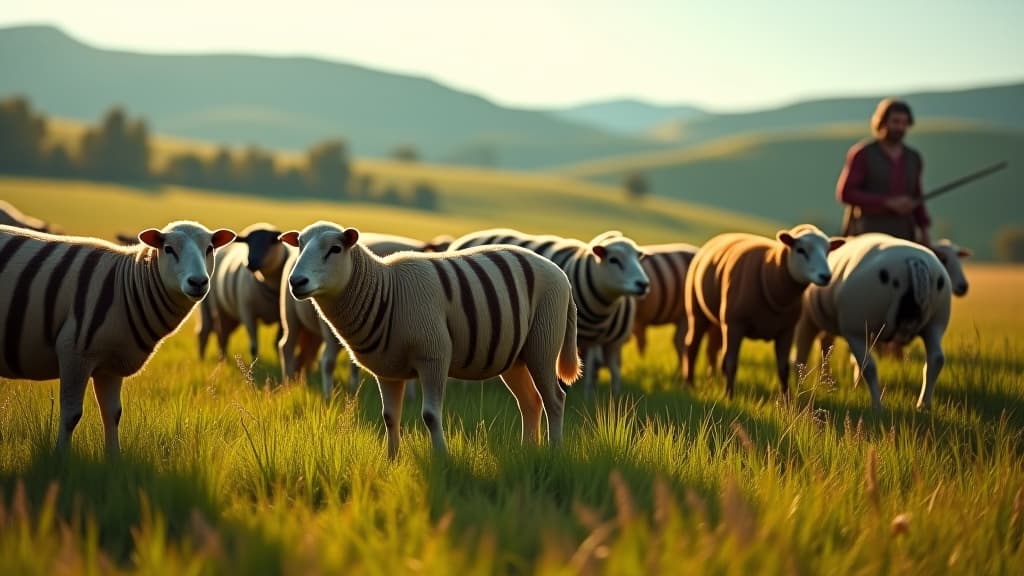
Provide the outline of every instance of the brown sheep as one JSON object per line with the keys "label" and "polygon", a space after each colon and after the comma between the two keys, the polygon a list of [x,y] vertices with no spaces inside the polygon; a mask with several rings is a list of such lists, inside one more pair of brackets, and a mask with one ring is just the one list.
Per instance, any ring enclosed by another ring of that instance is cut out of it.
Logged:
{"label": "brown sheep", "polygon": [[716,236],[703,245],[695,256],[686,279],[685,302],[688,324],[683,372],[684,380],[692,386],[696,356],[705,332],[709,335],[708,355],[713,358],[723,344],[721,367],[726,379],[727,396],[732,399],[741,341],[745,338],[774,341],[778,375],[783,397],[788,400],[789,354],[801,308],[801,296],[809,284],[827,285],[832,278],[826,254],[844,243],[844,238],[830,238],[815,226],[804,224],[788,230],[780,230],[774,239],[743,233],[727,233]]}
{"label": "brown sheep", "polygon": [[686,275],[692,260],[698,250],[697,246],[684,243],[663,244],[640,246],[645,256],[641,264],[650,281],[650,292],[644,298],[637,298],[636,314],[633,321],[632,334],[636,337],[638,350],[642,356],[646,349],[646,332],[648,327],[669,324],[675,325],[676,329],[673,341],[676,348],[680,369],[685,351],[685,337],[687,324],[684,294]]}

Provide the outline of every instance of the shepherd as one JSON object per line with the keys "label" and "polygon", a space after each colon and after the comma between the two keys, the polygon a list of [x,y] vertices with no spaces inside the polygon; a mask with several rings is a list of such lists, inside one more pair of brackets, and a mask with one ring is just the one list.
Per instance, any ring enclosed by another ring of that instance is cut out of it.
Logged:
{"label": "shepherd", "polygon": [[904,143],[905,134],[914,124],[914,117],[908,102],[893,98],[886,98],[879,102],[871,120],[873,137],[857,143],[850,148],[836,187],[837,198],[845,207],[842,235],[854,236],[870,232],[880,232],[929,246],[931,219],[923,201],[922,184],[923,161],[920,152]]}

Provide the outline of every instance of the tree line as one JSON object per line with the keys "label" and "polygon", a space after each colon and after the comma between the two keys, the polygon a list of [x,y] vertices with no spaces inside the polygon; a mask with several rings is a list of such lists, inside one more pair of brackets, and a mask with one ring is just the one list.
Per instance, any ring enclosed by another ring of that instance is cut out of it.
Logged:
{"label": "tree line", "polygon": [[[347,143],[338,137],[313,144],[305,153],[301,161],[288,166],[271,151],[253,145],[238,149],[222,146],[212,153],[186,151],[173,154],[157,169],[149,127],[144,119],[130,117],[122,107],[114,107],[107,111],[95,126],[89,126],[76,142],[55,142],[50,133],[50,124],[44,115],[34,110],[26,97],[13,97],[0,101],[0,173],[87,179],[127,183],[164,183],[231,191],[264,196],[310,198],[334,201],[374,202],[435,210],[439,207],[437,190],[428,182],[420,182],[404,188],[392,183],[379,183],[369,174],[353,174]],[[407,145],[396,148],[396,160],[416,161],[416,151]]]}

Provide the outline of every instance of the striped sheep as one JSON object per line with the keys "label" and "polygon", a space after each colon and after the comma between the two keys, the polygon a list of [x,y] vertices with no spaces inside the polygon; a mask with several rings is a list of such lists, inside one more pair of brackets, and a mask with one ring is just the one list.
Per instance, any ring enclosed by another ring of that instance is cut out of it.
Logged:
{"label": "striped sheep", "polygon": [[390,459],[398,456],[399,429],[406,379],[419,378],[423,392],[422,416],[436,450],[447,452],[441,416],[446,378],[481,380],[499,376],[516,398],[522,414],[522,440],[537,443],[542,406],[547,416],[551,444],[561,444],[565,394],[558,384],[558,378],[569,384],[579,376],[580,365],[576,350],[576,311],[566,274],[547,260],[518,247],[482,247],[456,252],[434,253],[401,252],[382,259],[358,243],[359,231],[319,221],[300,232],[287,232],[281,238],[301,251],[289,278],[290,291],[297,300],[312,299],[320,315],[325,319],[359,365],[375,375],[381,393]]}
{"label": "striped sheep", "polygon": [[498,228],[471,233],[457,239],[450,245],[449,250],[457,250],[475,246],[501,244],[521,246],[549,259],[559,266],[569,278],[578,310],[578,345],[584,355],[584,393],[588,398],[594,393],[597,377],[597,367],[601,362],[610,369],[612,393],[619,394],[621,387],[621,347],[629,339],[636,308],[635,297],[648,294],[650,282],[640,262],[644,255],[634,242],[617,231],[610,231],[600,234],[589,242],[552,235],[533,235],[506,228]]}
{"label": "striped sheep", "polygon": [[25,214],[8,202],[0,200],[0,225],[12,226],[45,233],[60,234],[64,232],[56,226],[37,218]]}
{"label": "striped sheep", "polygon": [[132,248],[120,247],[100,239],[50,235],[0,225],[0,307],[5,313],[0,321],[0,377],[34,380],[60,379],[60,422],[58,448],[67,447],[82,413],[84,391],[91,376],[102,417],[108,454],[119,451],[118,426],[121,415],[120,389],[123,379],[140,371],[165,337],[174,332],[208,291],[215,250],[231,241],[236,235],[230,230],[211,231],[194,222],[172,222],[162,230],[148,229],[138,234],[142,244]]}
{"label": "striped sheep", "polygon": [[684,381],[693,386],[697,352],[705,333],[709,335],[708,358],[714,358],[724,343],[721,365],[726,379],[727,396],[732,399],[741,341],[745,338],[774,341],[778,377],[783,398],[788,400],[789,354],[801,308],[801,296],[809,284],[827,285],[831,278],[827,254],[843,244],[844,238],[830,238],[815,226],[806,224],[777,232],[775,240],[753,234],[728,233],[715,236],[701,247],[691,263],[685,286],[685,303],[688,325],[683,373]]}
{"label": "striped sheep", "polygon": [[258,322],[280,326],[280,291],[287,251],[278,238],[282,232],[266,222],[249,225],[237,238],[235,242],[217,254],[217,265],[212,277],[210,293],[200,306],[200,321],[197,329],[199,358],[203,359],[210,332],[216,333],[220,351],[219,356],[222,361],[226,355],[229,336],[240,324],[246,328],[250,343],[250,358],[258,358]]}
{"label": "striped sheep", "polygon": [[683,243],[662,244],[641,246],[641,249],[645,255],[641,262],[644,270],[651,281],[649,295],[637,299],[636,313],[632,327],[632,334],[636,337],[638,350],[642,356],[646,349],[646,331],[649,326],[671,324],[676,327],[673,341],[677,354],[680,370],[685,350],[685,338],[687,321],[684,297],[685,279],[691,262],[698,249],[695,245]]}
{"label": "striped sheep", "polygon": [[[334,383],[333,376],[338,356],[343,347],[331,331],[330,327],[319,316],[310,300],[299,301],[292,298],[286,285],[282,285],[280,296],[280,315],[282,319],[282,334],[278,343],[283,379],[290,380],[312,361],[312,354],[323,344],[324,348],[320,359],[322,392],[326,400],[331,399]],[[451,241],[451,237],[439,236],[427,242],[407,237],[389,234],[360,233],[360,242],[378,256],[384,257],[400,251],[434,252],[445,251]],[[287,283],[287,277],[297,258],[298,250],[286,245],[289,254],[282,276],[282,281]],[[360,378],[360,370],[357,364],[350,362],[349,391],[356,391]],[[296,347],[302,350],[301,357],[296,355]],[[413,393],[416,388],[409,386],[409,392]]]}
{"label": "striped sheep", "polygon": [[829,262],[836,278],[826,287],[812,287],[802,296],[803,311],[796,333],[796,363],[806,364],[813,341],[824,332],[830,341],[836,334],[846,340],[852,357],[861,365],[861,374],[870,386],[873,409],[880,411],[882,407],[876,366],[869,349],[874,342],[908,342],[920,336],[925,345],[926,363],[917,408],[929,409],[935,383],[945,362],[941,342],[949,321],[953,284],[945,267],[933,251],[916,243],[881,234],[865,234],[849,238],[844,246],[829,255]]}

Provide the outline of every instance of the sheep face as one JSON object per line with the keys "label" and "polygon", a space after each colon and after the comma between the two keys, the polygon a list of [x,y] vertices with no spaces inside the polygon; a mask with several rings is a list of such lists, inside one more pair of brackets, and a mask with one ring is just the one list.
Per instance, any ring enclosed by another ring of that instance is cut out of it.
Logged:
{"label": "sheep face", "polygon": [[598,263],[594,279],[597,289],[607,294],[620,294],[640,296],[646,296],[650,289],[650,281],[640,262],[643,257],[643,253],[631,240],[622,237],[600,240],[599,237],[590,243],[591,250],[597,259]]}
{"label": "sheep face", "polygon": [[943,239],[931,245],[931,249],[936,255],[948,273],[950,279],[953,294],[959,297],[965,296],[969,287],[961,260],[974,254],[970,249],[959,246],[947,239]]}
{"label": "sheep face", "polygon": [[234,240],[236,236],[232,230],[220,229],[212,232],[203,226],[193,222],[177,222],[167,225],[163,230],[147,229],[139,234],[139,241],[158,250],[158,268],[163,285],[173,294],[180,294],[194,302],[202,300],[209,291],[209,279],[214,267],[214,258],[215,250]]}
{"label": "sheep face", "polygon": [[846,241],[842,238],[830,238],[817,228],[803,224],[790,230],[780,230],[775,238],[789,248],[786,255],[786,263],[788,271],[794,280],[803,284],[814,284],[820,286],[828,285],[832,276],[827,256],[830,251],[836,249]]}
{"label": "sheep face", "polygon": [[257,225],[244,230],[235,241],[247,243],[248,253],[247,267],[252,273],[261,272],[268,275],[285,257],[285,249],[280,240],[281,232],[273,227],[266,225]]}
{"label": "sheep face", "polygon": [[346,288],[352,276],[353,269],[351,248],[356,244],[360,233],[354,228],[346,229],[331,223],[319,222],[306,227],[302,232],[291,231],[281,235],[281,240],[285,243],[299,248],[299,255],[289,277],[289,288],[292,296],[298,300],[303,300],[318,296],[337,296]]}

